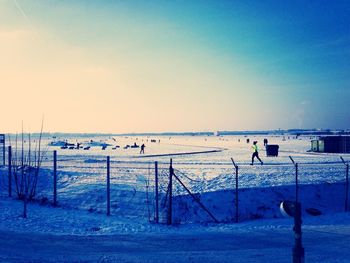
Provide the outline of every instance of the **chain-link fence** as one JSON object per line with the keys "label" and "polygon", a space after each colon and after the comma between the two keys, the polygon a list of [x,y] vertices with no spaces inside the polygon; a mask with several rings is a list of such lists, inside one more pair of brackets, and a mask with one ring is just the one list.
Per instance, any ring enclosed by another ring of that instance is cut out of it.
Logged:
{"label": "chain-link fence", "polygon": [[258,165],[238,165],[236,182],[236,170],[233,165],[225,167],[221,165],[217,170],[217,175],[206,179],[206,175],[212,173],[212,167],[202,167],[196,170],[196,174],[187,168],[174,169],[173,187],[172,214],[174,223],[195,222],[225,222],[264,218],[277,218],[282,216],[279,207],[281,202],[285,200],[296,200],[296,174],[298,185],[298,200],[302,203],[305,215],[325,214],[344,211],[348,210],[347,198],[348,194],[346,179],[347,172],[345,164],[327,163],[310,163],[297,166],[290,164]]}
{"label": "chain-link fence", "polygon": [[300,164],[298,167],[300,189],[299,194],[304,208],[316,208],[322,212],[329,213],[340,212],[345,210],[346,190],[346,166],[342,164]]}
{"label": "chain-link fence", "polygon": [[[74,209],[83,209],[92,212],[130,218],[140,218],[150,222],[175,224],[193,222],[232,222],[252,219],[281,217],[279,206],[283,200],[296,200],[296,175],[298,175],[299,197],[306,214],[312,209],[324,213],[340,212],[349,209],[347,202],[346,165],[339,163],[300,163],[297,167],[291,163],[277,163],[266,165],[257,165],[238,164],[237,168],[230,162],[223,162],[177,163],[175,160],[171,167],[169,161],[156,162],[149,159],[125,160],[114,157],[110,158],[108,171],[106,156],[96,155],[57,155],[56,164],[56,171],[53,152],[43,152],[40,170],[35,181],[35,189],[33,200],[46,204],[53,204],[56,199],[58,206]],[[20,190],[26,177],[19,162],[12,162],[11,167],[7,166],[0,167],[0,189],[2,197],[8,194],[11,188],[13,197],[19,197]],[[20,152],[12,152],[13,156],[19,157]],[[107,186],[108,172],[110,181],[109,189]],[[55,174],[57,179],[55,184]]]}

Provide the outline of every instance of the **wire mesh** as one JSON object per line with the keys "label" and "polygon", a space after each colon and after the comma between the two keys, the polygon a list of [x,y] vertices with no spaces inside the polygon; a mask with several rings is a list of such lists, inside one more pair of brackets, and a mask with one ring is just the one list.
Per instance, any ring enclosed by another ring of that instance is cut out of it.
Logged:
{"label": "wire mesh", "polygon": [[[218,220],[222,222],[235,220],[236,197],[235,169],[221,166],[217,171],[217,177],[206,178],[206,167],[198,168],[195,175],[191,170],[175,169],[175,173],[188,190],[184,188],[182,184],[174,180],[173,193],[174,197],[173,206],[174,223],[212,221],[213,219],[208,212],[204,211],[195,199],[199,200]],[[255,219],[266,217],[281,217],[279,206],[283,200],[295,200],[295,191],[296,169],[293,164],[273,165],[239,165],[238,184],[238,220]],[[345,166],[338,164],[312,164],[299,165],[298,171],[299,195],[305,209],[318,208],[323,213],[344,211],[345,189]],[[194,196],[193,198],[189,193],[190,191]]]}
{"label": "wire mesh", "polygon": [[[274,163],[267,165],[256,164],[252,166],[245,164],[238,164],[238,200],[236,200],[236,190],[235,169],[231,162],[186,162],[173,162],[174,172],[172,194],[172,218],[174,223],[201,222],[214,222],[213,217],[221,222],[230,222],[235,220],[236,201],[238,201],[239,221],[267,217],[280,217],[279,205],[283,200],[295,200],[295,182],[296,168],[292,163]],[[110,172],[111,214],[124,217],[145,219],[154,223],[158,214],[160,223],[166,223],[169,212],[170,191],[169,186],[169,168],[170,162],[162,157],[162,162],[158,162],[158,199],[156,195],[155,162],[148,159],[139,159],[135,160],[112,157],[110,161]],[[70,208],[84,209],[91,212],[106,213],[107,209],[107,171],[106,156],[95,154],[80,154],[57,154],[57,200],[59,205]],[[345,165],[337,163],[301,163],[298,168],[299,196],[304,208],[315,208],[324,213],[343,211],[345,203]],[[44,203],[53,203],[53,170],[54,164],[52,151],[43,151],[41,157],[40,171],[35,192],[35,198]],[[7,195],[8,187],[8,167],[3,165],[0,169],[0,187],[1,195]],[[22,180],[20,170],[17,170],[17,184],[13,173],[12,182],[13,197],[18,192],[17,188]],[[13,151],[13,157],[18,160],[13,162],[13,169],[19,169],[20,163],[21,150]]]}
{"label": "wire mesh", "polygon": [[[63,156],[57,155],[57,199],[58,205],[73,208],[77,208],[87,210],[91,212],[95,212],[102,213],[106,211],[106,178],[106,160],[102,157],[93,158],[90,156],[79,155],[73,156]],[[52,157],[48,158],[48,165],[53,165]]]}
{"label": "wire mesh", "polygon": [[111,163],[111,212],[118,215],[126,217],[138,217],[145,218],[151,221],[154,219],[154,164],[149,162],[121,162],[112,158]]}
{"label": "wire mesh", "polygon": [[282,201],[291,199],[293,195],[294,183],[294,166],[289,164],[277,165],[262,165],[258,164],[256,165],[242,165],[239,167],[238,188],[238,200],[239,206],[238,217],[238,221],[250,219],[257,219],[265,217],[280,217],[279,205]]}
{"label": "wire mesh", "polygon": [[[302,200],[304,209],[308,209],[312,208],[318,210],[322,213],[339,212],[344,211],[345,207],[345,180],[346,170],[344,164],[318,164],[306,165],[300,164],[298,168],[299,178],[299,192],[300,200]],[[306,214],[309,211],[305,210]]]}

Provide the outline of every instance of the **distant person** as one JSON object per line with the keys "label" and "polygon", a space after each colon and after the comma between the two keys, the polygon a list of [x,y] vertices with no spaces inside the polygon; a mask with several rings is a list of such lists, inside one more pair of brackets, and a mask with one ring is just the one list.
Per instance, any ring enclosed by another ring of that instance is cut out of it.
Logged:
{"label": "distant person", "polygon": [[145,146],[143,143],[141,146],[140,154],[144,154],[144,150]]}
{"label": "distant person", "polygon": [[262,166],[263,164],[263,163],[261,159],[259,157],[258,150],[257,141],[254,141],[253,143],[252,150],[253,148],[252,160],[251,165],[255,164],[254,163],[255,156],[260,162]]}
{"label": "distant person", "polygon": [[265,138],[264,141],[264,145],[265,147],[268,143],[268,139]]}

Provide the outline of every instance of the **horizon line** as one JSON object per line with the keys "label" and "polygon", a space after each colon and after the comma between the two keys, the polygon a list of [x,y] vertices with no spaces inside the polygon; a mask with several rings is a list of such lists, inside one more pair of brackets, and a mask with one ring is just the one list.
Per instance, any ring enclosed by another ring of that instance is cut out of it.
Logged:
{"label": "horizon line", "polygon": [[[59,131],[55,132],[43,132],[42,135],[53,135],[51,136],[60,135],[72,134],[88,136],[89,135],[119,136],[136,136],[159,135],[221,135],[258,134],[280,133],[281,134],[290,132],[291,133],[305,132],[322,133],[349,133],[350,129],[339,129],[319,128],[301,129],[295,128],[290,129],[280,129],[258,130],[227,130],[205,131],[176,131],[154,132],[124,132],[120,133],[102,132],[63,132]],[[24,132],[24,134],[28,134],[39,135],[41,132]],[[6,132],[8,133],[1,133],[3,134],[14,135],[23,133]]]}

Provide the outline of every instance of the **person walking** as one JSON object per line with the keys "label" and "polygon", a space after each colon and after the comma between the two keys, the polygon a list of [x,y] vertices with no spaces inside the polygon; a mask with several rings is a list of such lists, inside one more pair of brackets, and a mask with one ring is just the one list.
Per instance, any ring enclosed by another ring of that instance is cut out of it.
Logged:
{"label": "person walking", "polygon": [[144,150],[145,146],[143,143],[141,146],[140,154],[144,154]]}
{"label": "person walking", "polygon": [[251,165],[255,164],[254,163],[255,156],[260,162],[262,166],[263,164],[263,163],[261,159],[259,157],[258,150],[257,141],[254,141],[253,143],[252,150],[253,148],[252,160]]}

